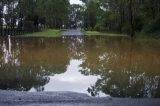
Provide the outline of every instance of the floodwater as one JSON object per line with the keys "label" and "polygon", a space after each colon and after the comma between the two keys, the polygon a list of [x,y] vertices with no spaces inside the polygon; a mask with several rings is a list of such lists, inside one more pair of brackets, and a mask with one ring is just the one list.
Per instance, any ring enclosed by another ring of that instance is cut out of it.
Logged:
{"label": "floodwater", "polygon": [[56,38],[29,38],[8,37],[4,38],[0,38],[0,90],[8,90],[23,91],[34,92],[57,91],[69,91],[74,92],[85,93],[92,96],[98,96],[103,97],[109,95],[115,97],[144,97],[142,98],[151,97],[160,97],[160,44],[159,40],[144,40],[146,39],[132,41],[128,38],[122,37],[78,37]]}

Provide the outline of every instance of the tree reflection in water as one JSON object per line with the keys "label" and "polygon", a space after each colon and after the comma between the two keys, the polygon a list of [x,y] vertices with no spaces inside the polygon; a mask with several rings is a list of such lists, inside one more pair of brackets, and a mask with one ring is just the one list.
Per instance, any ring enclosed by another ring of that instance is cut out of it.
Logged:
{"label": "tree reflection in water", "polygon": [[80,61],[81,65],[77,66],[78,72],[74,72],[79,76],[77,77],[85,78],[78,74],[79,71],[88,81],[88,78],[94,79],[98,78],[95,84],[93,84],[85,89],[93,96],[99,95],[100,92],[116,97],[160,97],[160,48],[159,50],[160,44],[157,40],[140,40],[130,41],[130,39],[121,37],[116,38],[112,37],[111,38],[95,37],[78,38],[78,37],[69,37],[65,38],[56,38],[52,39],[48,38],[15,38],[11,39],[10,47],[8,43],[8,38],[4,39],[0,39],[0,89],[5,89],[24,91],[29,91],[34,88],[38,91],[45,91],[45,85],[49,84],[50,78],[51,75],[54,80],[54,74],[58,80],[58,76],[62,76],[66,74],[71,75],[69,72],[73,72],[73,69],[66,73],[68,65],[75,61],[71,60]]}
{"label": "tree reflection in water", "polygon": [[[129,40],[120,38],[116,40],[117,39],[111,40],[113,39],[103,39],[99,40],[100,38],[97,39],[93,38],[88,42],[86,46],[87,49],[85,53],[86,58],[84,62],[81,66],[83,67],[83,70],[81,70],[81,73],[85,75],[100,75],[101,77],[95,84],[88,88],[88,92],[92,95],[98,95],[98,92],[102,91],[106,94],[109,94],[114,97],[160,97],[160,70],[159,72],[160,66],[160,54],[159,56],[160,50],[158,49],[157,49],[160,45],[158,45],[154,42],[142,42],[136,41],[132,42]],[[89,42],[94,42],[93,44]]]}
{"label": "tree reflection in water", "polygon": [[59,42],[58,39],[48,40],[40,39],[36,39],[36,41],[33,37],[32,39],[28,38],[23,39],[21,38],[11,39],[11,42],[9,42],[8,38],[2,38],[4,39],[0,39],[0,89],[9,90],[28,91],[33,88],[37,91],[43,91],[44,89],[44,85],[49,82],[50,78],[49,79],[49,75],[52,75],[62,73],[66,70],[66,66],[69,62],[66,51],[66,47],[61,45],[63,44],[61,43],[56,43]]}

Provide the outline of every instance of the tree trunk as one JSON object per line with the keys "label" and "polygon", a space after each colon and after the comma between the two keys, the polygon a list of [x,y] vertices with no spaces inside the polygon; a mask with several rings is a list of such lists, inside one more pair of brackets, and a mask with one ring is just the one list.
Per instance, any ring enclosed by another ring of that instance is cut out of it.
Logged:
{"label": "tree trunk", "polygon": [[1,0],[0,5],[0,36],[4,35],[3,34],[3,2]]}
{"label": "tree trunk", "polygon": [[3,34],[3,21],[4,20],[0,19],[0,36],[4,35]]}
{"label": "tree trunk", "polygon": [[133,0],[129,0],[129,14],[130,22],[129,20],[130,24],[130,36],[133,38],[135,34],[134,27],[134,5]]}
{"label": "tree trunk", "polygon": [[14,0],[13,0],[12,4],[11,8],[12,6],[12,11],[11,24],[11,35],[14,35]]}

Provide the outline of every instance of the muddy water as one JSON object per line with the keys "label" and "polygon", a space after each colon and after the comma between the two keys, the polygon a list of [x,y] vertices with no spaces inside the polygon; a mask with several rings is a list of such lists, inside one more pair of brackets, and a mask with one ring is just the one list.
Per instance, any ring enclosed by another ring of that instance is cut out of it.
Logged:
{"label": "muddy water", "polygon": [[103,96],[110,95],[114,97],[160,97],[160,42],[157,40],[139,40],[131,41],[130,39],[122,37],[89,37],[81,38],[83,37],[53,38],[17,38],[0,38],[0,89],[5,90],[10,90],[23,91],[34,92],[57,91],[71,91],[76,92],[85,93],[92,96]]}

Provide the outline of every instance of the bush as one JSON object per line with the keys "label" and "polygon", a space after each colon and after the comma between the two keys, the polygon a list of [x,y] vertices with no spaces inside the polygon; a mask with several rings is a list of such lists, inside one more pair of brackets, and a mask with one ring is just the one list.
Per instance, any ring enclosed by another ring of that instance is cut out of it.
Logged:
{"label": "bush", "polygon": [[99,32],[106,31],[105,25],[102,23],[97,23],[94,28],[96,31],[101,31]]}
{"label": "bush", "polygon": [[149,24],[144,27],[143,32],[148,33],[155,33],[159,34],[160,32],[160,18],[159,16],[156,20],[152,20]]}
{"label": "bush", "polygon": [[34,30],[34,22],[32,21],[25,21],[24,24],[24,30],[28,32],[33,32]]}
{"label": "bush", "polygon": [[89,31],[93,31],[93,28],[92,27],[88,27],[87,30]]}
{"label": "bush", "polygon": [[130,33],[130,26],[128,24],[124,24],[122,28],[122,32],[124,32],[128,34]]}

